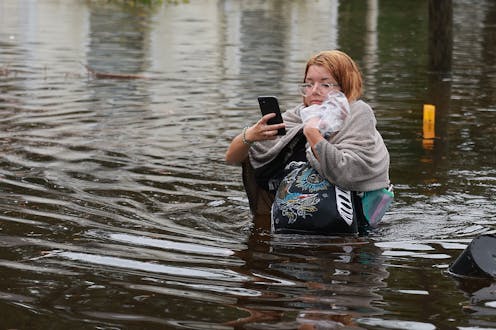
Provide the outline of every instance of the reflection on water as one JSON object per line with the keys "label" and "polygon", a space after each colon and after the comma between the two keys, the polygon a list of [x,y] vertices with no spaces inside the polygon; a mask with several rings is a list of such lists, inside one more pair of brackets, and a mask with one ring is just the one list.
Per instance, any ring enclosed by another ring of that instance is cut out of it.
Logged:
{"label": "reflection on water", "polygon": [[[0,3],[0,223],[0,318],[5,328],[196,329],[293,329],[297,328],[444,329],[459,327],[496,328],[494,284],[454,279],[445,271],[476,235],[494,232],[496,179],[494,141],[496,30],[496,6],[492,1],[469,2],[460,0],[452,1],[452,46],[448,72],[432,67],[433,50],[429,48],[429,2],[365,1],[194,1],[148,7],[117,5],[108,2],[53,1],[5,1]],[[231,138],[259,116],[255,97],[262,94],[277,94],[284,109],[300,102],[294,86],[300,81],[306,59],[321,48],[340,48],[351,54],[361,66],[365,79],[365,98],[373,107],[391,156],[391,175],[397,197],[382,226],[365,238],[277,236],[253,229],[239,168],[224,164],[224,152]],[[436,138],[427,145],[422,138],[422,105],[427,103],[436,105]],[[117,76],[101,79],[88,73],[86,67]]]}

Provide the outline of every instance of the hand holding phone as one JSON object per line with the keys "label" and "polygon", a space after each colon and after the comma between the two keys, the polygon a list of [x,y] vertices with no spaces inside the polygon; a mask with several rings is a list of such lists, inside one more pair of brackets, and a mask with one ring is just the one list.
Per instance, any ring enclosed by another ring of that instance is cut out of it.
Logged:
{"label": "hand holding phone", "polygon": [[[283,123],[283,121],[277,98],[273,96],[259,96],[258,99],[259,104],[262,115],[263,116],[270,113],[275,113],[276,116],[268,120],[267,124],[272,125],[276,124]],[[277,135],[285,135],[286,131],[284,127],[279,129]]]}

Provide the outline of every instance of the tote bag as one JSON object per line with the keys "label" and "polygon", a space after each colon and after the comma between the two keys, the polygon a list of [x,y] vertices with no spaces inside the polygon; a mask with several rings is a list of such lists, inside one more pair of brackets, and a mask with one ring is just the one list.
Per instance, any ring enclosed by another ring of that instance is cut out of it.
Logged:
{"label": "tote bag", "polygon": [[344,190],[334,185],[324,178],[306,162],[290,162],[286,168],[286,174],[279,185],[272,205],[271,216],[272,229],[274,233],[294,233],[328,235],[341,234],[357,234],[359,229],[358,218],[362,211],[357,209],[355,199],[359,198],[356,193]]}

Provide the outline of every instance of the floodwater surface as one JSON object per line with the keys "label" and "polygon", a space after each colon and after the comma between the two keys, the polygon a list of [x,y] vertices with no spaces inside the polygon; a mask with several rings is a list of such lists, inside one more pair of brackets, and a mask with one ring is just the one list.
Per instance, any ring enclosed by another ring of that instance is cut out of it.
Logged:
{"label": "floodwater surface", "polygon": [[[4,329],[330,329],[496,329],[496,287],[493,281],[458,279],[447,272],[449,266],[476,236],[496,232],[496,155],[496,6],[493,1],[452,1],[452,30],[442,45],[450,45],[438,66],[432,63],[437,51],[430,47],[429,1],[325,1],[197,0],[142,6],[123,1],[4,1],[0,1],[0,322]],[[301,81],[306,59],[319,50],[336,48],[346,51],[360,64],[365,80],[364,99],[374,108],[379,128],[391,154],[391,180],[395,187],[395,200],[379,228],[362,237],[310,237],[294,235],[276,235],[254,228],[241,178],[241,168],[225,164],[224,154],[231,139],[259,117],[257,95],[277,95],[284,110],[300,102],[295,85]],[[422,105],[436,105],[436,139],[423,139]]]}

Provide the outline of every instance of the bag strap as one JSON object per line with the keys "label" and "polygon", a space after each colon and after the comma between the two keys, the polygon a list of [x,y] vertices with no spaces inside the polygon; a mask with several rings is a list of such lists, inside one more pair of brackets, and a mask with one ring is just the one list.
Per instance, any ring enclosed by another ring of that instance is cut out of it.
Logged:
{"label": "bag strap", "polygon": [[291,140],[288,144],[286,144],[278,155],[271,161],[265,165],[259,168],[254,170],[255,179],[258,185],[267,191],[271,191],[269,181],[275,178],[282,176],[285,167],[293,157],[293,156],[298,150],[305,149],[306,139],[303,133],[302,128]]}

